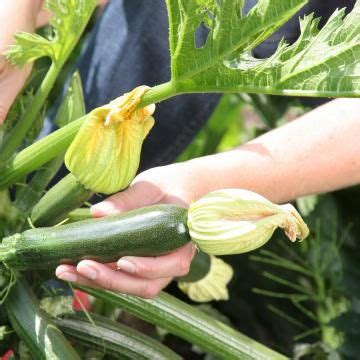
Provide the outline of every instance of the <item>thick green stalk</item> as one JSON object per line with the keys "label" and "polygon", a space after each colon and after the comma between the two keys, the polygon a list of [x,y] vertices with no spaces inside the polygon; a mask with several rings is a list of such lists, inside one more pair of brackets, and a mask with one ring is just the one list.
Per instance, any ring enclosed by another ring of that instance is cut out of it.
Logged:
{"label": "thick green stalk", "polygon": [[180,93],[177,90],[176,83],[170,81],[153,87],[146,92],[138,106],[138,108],[140,108],[146,106],[150,104],[157,103],[167,99],[175,96]]}
{"label": "thick green stalk", "polygon": [[90,316],[94,323],[90,323],[88,319],[85,315],[79,313],[56,321],[57,325],[68,335],[74,338],[87,347],[93,348],[119,359],[126,358],[138,360],[181,360],[181,357],[164,345],[152,338],[140,332],[125,325],[102,316],[91,313]]}
{"label": "thick green stalk", "polygon": [[54,84],[60,71],[61,67],[54,63],[52,63],[47,73],[35,95],[34,99],[31,104],[27,107],[26,111],[23,116],[9,134],[6,138],[0,153],[0,164],[5,164],[8,159],[13,155],[16,150],[21,144],[26,134],[30,128],[36,117],[39,113],[46,100],[46,99]]}
{"label": "thick green stalk", "polygon": [[31,220],[35,226],[46,226],[55,225],[64,220],[69,212],[79,207],[93,195],[93,193],[82,186],[71,173],[70,173],[51,188],[46,193],[34,207],[31,213]]}
{"label": "thick green stalk", "polygon": [[98,298],[114,304],[134,315],[144,320],[152,323],[163,328],[176,335],[196,345],[222,359],[234,359],[281,360],[286,359],[286,357],[253,340],[197,309],[164,292],[154,299],[143,299],[138,297],[80,286],[75,286]]}
{"label": "thick green stalk", "polygon": [[79,356],[68,342],[62,333],[52,321],[48,315],[39,307],[39,302],[29,286],[23,278],[19,277],[16,283],[11,290],[5,302],[5,309],[11,324],[19,337],[23,340],[30,352],[32,358],[40,360],[44,359],[53,359],[80,360]]}
{"label": "thick green stalk", "polygon": [[[23,215],[18,224],[17,231],[21,231],[24,225],[24,223],[31,210],[43,195],[49,183],[61,167],[64,157],[64,153],[62,153],[41,167],[35,174],[28,185],[17,192],[16,197],[15,205]],[[80,76],[77,70],[72,77],[65,96],[57,112],[55,121],[61,127],[75,120],[79,117],[85,115],[85,106]]]}
{"label": "thick green stalk", "polygon": [[85,119],[85,116],[78,119],[52,133],[31,145],[16,155],[14,159],[10,162],[0,176],[0,189],[6,188],[33,171],[37,169],[57,156],[64,152],[71,143],[77,132]]}

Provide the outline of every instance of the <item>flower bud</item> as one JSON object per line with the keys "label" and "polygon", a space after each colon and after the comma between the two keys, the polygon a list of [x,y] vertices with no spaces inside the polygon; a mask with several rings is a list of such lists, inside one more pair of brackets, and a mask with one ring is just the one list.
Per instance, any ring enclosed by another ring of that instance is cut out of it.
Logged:
{"label": "flower bud", "polygon": [[308,236],[309,232],[308,228],[297,211],[291,204],[281,205],[276,205],[260,195],[250,191],[241,189],[225,189],[210,193],[190,205],[188,215],[188,225],[191,238],[201,250],[209,254],[218,255],[237,254],[247,252],[259,248],[267,242],[278,227],[282,229],[291,241],[302,240]]}
{"label": "flower bud", "polygon": [[197,281],[193,282],[178,281],[178,285],[181,290],[188,295],[190,299],[196,302],[203,302],[224,300],[228,300],[229,296],[227,286],[233,275],[233,271],[232,267],[220,259],[214,256],[210,256],[210,266],[209,271],[204,277]]}
{"label": "flower bud", "polygon": [[140,109],[136,109],[143,95],[149,88],[145,86],[141,86],[107,104],[91,111],[65,155],[65,163],[67,167],[76,178],[85,188],[95,192],[110,194],[126,188],[135,177],[139,164],[142,145],[143,141],[154,124],[153,114],[155,110],[155,104],[146,106]]}

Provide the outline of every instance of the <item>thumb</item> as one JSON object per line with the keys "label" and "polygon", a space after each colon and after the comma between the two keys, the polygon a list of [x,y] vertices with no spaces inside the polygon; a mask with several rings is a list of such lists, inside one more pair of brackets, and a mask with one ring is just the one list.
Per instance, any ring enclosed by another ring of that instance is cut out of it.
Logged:
{"label": "thumb", "polygon": [[31,69],[31,65],[29,64],[20,69],[17,69],[11,66],[5,59],[6,58],[1,57],[0,60],[0,124],[2,124],[5,120],[9,110],[16,97],[24,85],[25,82],[30,73]]}
{"label": "thumb", "polygon": [[140,180],[132,183],[126,190],[113,195],[101,202],[92,206],[91,211],[93,217],[100,217],[127,211],[146,206],[155,204],[161,201],[165,196],[160,187],[146,180]]}

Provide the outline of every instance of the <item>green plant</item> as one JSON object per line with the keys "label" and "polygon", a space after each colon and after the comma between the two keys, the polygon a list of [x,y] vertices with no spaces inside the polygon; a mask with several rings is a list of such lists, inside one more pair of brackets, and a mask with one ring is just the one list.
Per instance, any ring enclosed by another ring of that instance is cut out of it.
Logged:
{"label": "green plant", "polygon": [[[295,14],[305,4],[306,0],[260,0],[246,16],[242,12],[243,1],[221,0],[167,0],[171,62],[171,80],[145,91],[135,110],[183,93],[204,92],[253,92],[253,104],[260,104],[262,94],[340,97],[360,97],[359,68],[355,63],[360,54],[360,1],[356,2],[355,9],[345,18],[343,10],[336,11],[324,27],[319,31],[318,20],[311,15],[301,20],[301,36],[292,46],[281,42],[275,54],[264,60],[252,58],[251,51]],[[65,153],[88,117],[83,114],[84,107],[80,88],[74,79],[57,117],[62,128],[34,143],[35,137],[30,131],[43,115],[45,102],[61,69],[75,46],[95,7],[95,1],[71,0],[66,2],[51,0],[48,5],[55,15],[52,23],[53,34],[50,39],[24,33],[16,34],[16,43],[7,53],[8,60],[18,66],[45,56],[50,57],[51,65],[36,91],[26,92],[18,98],[12,109],[11,118],[1,130],[0,162],[1,166],[0,185],[1,192],[0,229],[2,238],[26,229],[31,222],[53,225],[65,218],[69,212],[80,206],[96,189],[80,181],[75,173],[62,182],[70,181],[72,192],[68,193],[71,203],[64,199],[57,183],[44,197],[43,192],[61,164]],[[154,300],[145,300],[98,290],[82,288],[87,292],[162,327],[211,353],[223,358],[281,359],[283,356],[252,340],[186,304],[164,293]],[[40,275],[31,271],[21,275],[1,267],[0,272],[1,295],[11,324],[35,358],[47,357],[47,346],[54,350],[53,345],[60,344],[57,356],[66,350],[76,358],[63,335],[48,317],[39,312],[37,301],[26,283],[33,279],[36,296],[41,293],[35,282],[45,280],[47,276],[45,272]],[[27,311],[30,318],[39,316],[41,320],[40,329],[45,331],[51,326],[53,336],[44,343],[38,340],[34,321],[25,330],[20,328],[23,310],[16,300],[19,290],[32,299]],[[204,46],[196,48],[193,35],[201,24],[210,29]],[[272,126],[275,115],[270,105],[262,112]],[[219,140],[205,144],[203,152],[212,152],[219,144]],[[295,297],[298,307],[305,311],[300,302],[308,294],[299,294],[303,297]],[[224,128],[211,126],[219,136],[224,134]],[[127,181],[131,180],[137,168],[136,160]],[[230,97],[225,97],[220,105],[226,104]],[[22,145],[33,143],[21,151]],[[229,124],[236,116],[229,115]],[[15,276],[19,281],[13,286]],[[322,333],[325,326],[321,319]],[[27,230],[36,233],[43,230]],[[283,263],[287,260],[275,258]],[[322,286],[319,277],[318,288]]]}
{"label": "green plant", "polygon": [[[290,249],[280,245],[285,254],[285,258],[270,250],[260,250],[259,255],[252,255],[251,260],[268,265],[269,269],[262,274],[275,285],[272,290],[253,288],[254,293],[280,300],[279,305],[283,303],[283,309],[277,305],[273,304],[268,305],[268,309],[275,314],[283,318],[295,327],[298,332],[293,339],[300,344],[295,350],[297,358],[308,354],[319,353],[328,353],[334,356],[342,352],[342,347],[348,335],[346,330],[337,325],[337,320],[349,311],[351,307],[352,295],[356,298],[356,294],[349,295],[344,284],[347,276],[343,263],[344,259],[341,250],[346,239],[349,235],[350,227],[343,227],[344,230],[340,231],[339,220],[340,218],[333,200],[330,196],[323,196],[308,217],[311,228],[311,236],[309,241],[294,249]],[[284,301],[289,301],[293,307],[284,307]],[[319,344],[310,341],[315,338],[319,340]],[[311,342],[303,344],[306,340]]]}

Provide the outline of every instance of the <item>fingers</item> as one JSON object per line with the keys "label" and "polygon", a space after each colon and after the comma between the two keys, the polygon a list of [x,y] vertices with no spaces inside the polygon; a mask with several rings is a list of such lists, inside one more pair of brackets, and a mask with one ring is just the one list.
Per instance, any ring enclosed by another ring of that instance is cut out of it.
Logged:
{"label": "fingers", "polygon": [[112,291],[139,296],[145,298],[153,298],[171,281],[171,277],[150,280],[134,276],[121,271],[117,271],[106,265],[90,260],[85,260],[80,262],[76,268],[74,266],[66,265],[59,266],[56,270],[57,277],[63,280],[73,282],[82,285],[101,288]]}
{"label": "fingers", "polygon": [[[172,277],[186,275],[190,268],[191,261],[195,253],[195,248],[192,244],[188,244],[173,252],[173,253],[157,257],[124,257],[119,260],[117,264],[113,263],[109,264],[101,264],[91,260],[84,260],[78,263],[77,267],[69,265],[60,265],[56,270],[56,276],[63,280],[87,286],[102,288],[109,290],[138,296],[146,298],[151,298],[155,296],[171,281]],[[120,266],[120,271],[116,268]]]}
{"label": "fingers", "polygon": [[169,254],[156,257],[139,257],[127,256],[120,259],[117,263],[117,265],[121,270],[130,274],[149,279],[184,276],[189,272],[191,262],[196,250],[192,243],[190,243]]}
{"label": "fingers", "polygon": [[41,27],[47,24],[48,24],[49,21],[52,15],[51,12],[46,9],[40,9],[40,10],[37,15],[36,20],[36,28]]}
{"label": "fingers", "polygon": [[145,206],[155,204],[161,201],[164,195],[160,188],[150,182],[142,181],[134,183],[126,190],[111,196],[104,201],[92,206],[91,210],[93,217],[101,217],[135,209]]}

